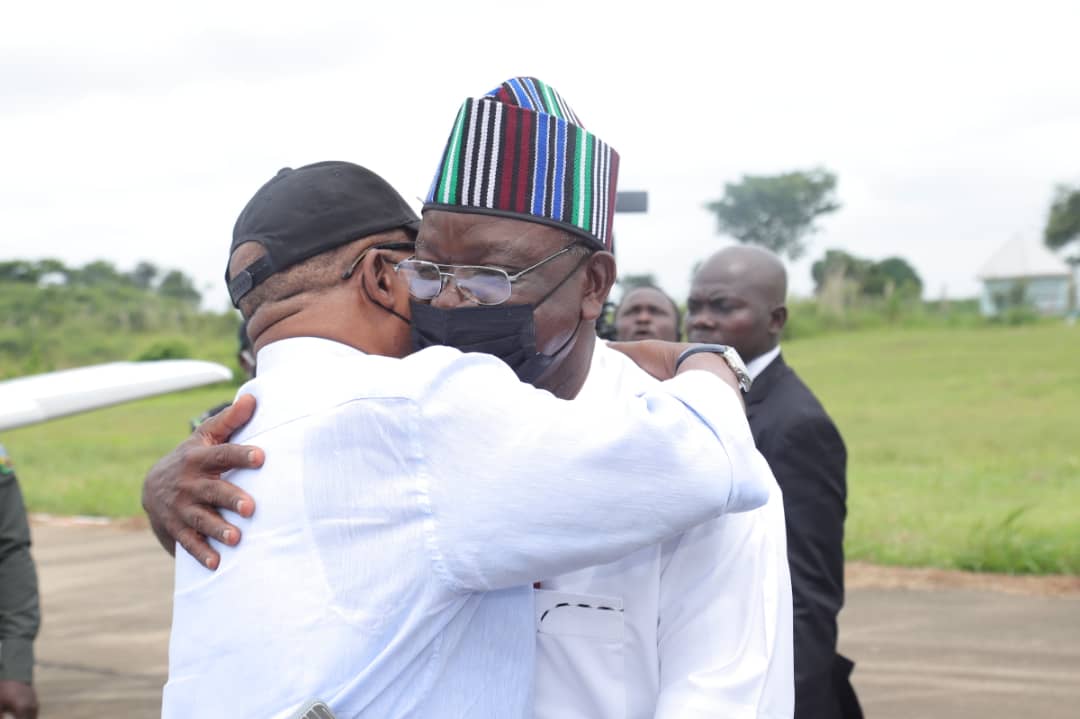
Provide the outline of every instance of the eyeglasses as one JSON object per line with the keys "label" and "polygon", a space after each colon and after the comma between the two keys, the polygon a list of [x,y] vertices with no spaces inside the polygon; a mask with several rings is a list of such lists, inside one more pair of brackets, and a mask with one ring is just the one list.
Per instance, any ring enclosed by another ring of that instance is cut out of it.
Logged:
{"label": "eyeglasses", "polygon": [[373,245],[365,248],[353,262],[349,266],[341,276],[341,280],[347,280],[353,275],[358,265],[368,253],[373,250],[411,250],[415,249],[415,242],[411,241],[396,241]]}
{"label": "eyeglasses", "polygon": [[467,299],[482,305],[498,305],[509,299],[512,292],[512,285],[524,275],[583,244],[574,242],[533,265],[511,275],[501,268],[486,266],[456,265],[443,265],[412,258],[399,262],[395,269],[406,278],[411,296],[421,300],[431,300],[437,297],[445,287],[448,279],[452,277],[458,289]]}

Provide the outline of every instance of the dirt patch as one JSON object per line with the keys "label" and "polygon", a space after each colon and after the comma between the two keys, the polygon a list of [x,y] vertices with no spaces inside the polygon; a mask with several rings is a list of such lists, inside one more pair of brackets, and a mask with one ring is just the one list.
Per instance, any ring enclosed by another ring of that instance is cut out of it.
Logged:
{"label": "dirt patch", "polygon": [[94,516],[65,516],[40,513],[31,513],[29,517],[31,525],[76,526],[97,526],[136,530],[144,530],[149,528],[149,520],[144,516],[139,516],[127,518],[114,518]]}
{"label": "dirt patch", "polygon": [[[967,589],[979,591],[992,591],[1023,595],[1080,598],[1080,576],[1066,575],[1014,575],[970,572],[938,569],[882,566],[853,560],[845,565],[845,586],[847,590],[870,589],[898,589],[928,591],[943,589]],[[119,519],[77,516],[57,516],[45,514],[31,514],[31,524],[48,524],[68,526],[97,526],[144,531],[150,527],[146,516]]]}
{"label": "dirt patch", "polygon": [[941,589],[967,589],[1025,595],[1080,598],[1080,576],[1064,575],[1015,575],[969,572],[927,568],[889,567],[862,562],[848,562],[845,568],[845,589],[900,589],[930,591]]}

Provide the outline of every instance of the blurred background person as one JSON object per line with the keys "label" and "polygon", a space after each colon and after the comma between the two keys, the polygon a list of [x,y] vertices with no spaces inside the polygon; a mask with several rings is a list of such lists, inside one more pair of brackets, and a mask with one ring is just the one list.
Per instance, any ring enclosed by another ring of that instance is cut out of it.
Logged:
{"label": "blurred background person", "polygon": [[754,384],[745,396],[748,418],[758,449],[765,456],[783,492],[794,606],[795,712],[796,719],[827,719],[863,716],[849,676],[855,664],[837,653],[837,616],[844,603],[844,568],[843,541],[846,510],[846,447],[836,427],[816,397],[784,361],[779,343],[787,318],[787,276],[782,262],[772,252],[755,246],[737,245],[717,252],[705,262],[694,277],[687,306],[687,328],[689,341],[732,344],[744,359]]}
{"label": "blurred background person", "polygon": [[[242,382],[252,379],[256,373],[256,359],[248,333],[248,322],[244,319],[238,330],[238,348],[236,358],[242,376],[237,379]],[[189,424],[192,431],[208,419],[230,406],[231,402],[227,401],[212,407],[196,418],[192,419]]]}
{"label": "blurred background person", "polygon": [[643,285],[630,289],[624,294],[615,311],[616,340],[623,341],[657,339],[668,341],[678,341],[681,336],[681,312],[675,301],[659,288],[651,285]]}
{"label": "blurred background person", "polygon": [[240,369],[244,376],[245,381],[254,377],[256,373],[256,358],[252,348],[252,344],[248,332],[248,321],[244,320],[241,324],[238,330],[238,341],[237,362]]}

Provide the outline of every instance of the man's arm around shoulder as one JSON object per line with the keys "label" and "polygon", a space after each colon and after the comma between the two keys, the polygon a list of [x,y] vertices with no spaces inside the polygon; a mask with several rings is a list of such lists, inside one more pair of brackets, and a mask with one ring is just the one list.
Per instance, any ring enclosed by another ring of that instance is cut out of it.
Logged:
{"label": "man's arm around shoulder", "polygon": [[[465,590],[483,590],[518,585],[587,566],[606,563],[721,514],[758,507],[767,499],[770,477],[754,445],[738,396],[727,384],[705,371],[687,372],[641,395],[613,398],[611,402],[564,401],[520,382],[504,364],[483,355],[460,355],[433,376],[419,404],[424,408],[423,439],[433,477],[430,484],[439,535],[434,539]],[[677,475],[678,484],[665,480]]]}

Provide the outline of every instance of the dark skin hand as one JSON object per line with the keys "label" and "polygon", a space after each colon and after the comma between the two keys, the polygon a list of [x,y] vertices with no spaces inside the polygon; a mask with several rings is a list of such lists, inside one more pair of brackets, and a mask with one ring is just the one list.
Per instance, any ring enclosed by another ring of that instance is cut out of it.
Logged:
{"label": "dark skin hand", "polygon": [[36,719],[38,715],[38,703],[35,691],[31,685],[16,680],[0,680],[0,717],[12,716],[16,719]]}
{"label": "dark skin hand", "polygon": [[216,509],[231,510],[245,518],[251,517],[255,509],[254,498],[228,481],[222,481],[220,475],[230,469],[258,468],[265,459],[264,451],[254,446],[224,444],[230,436],[249,420],[255,410],[255,398],[245,394],[232,405],[200,425],[189,438],[151,468],[144,481],[142,503],[155,534],[164,548],[173,555],[176,542],[211,571],[219,566],[220,556],[205,539],[210,536],[231,547],[240,541],[240,530],[226,521]]}
{"label": "dark skin hand", "polygon": [[[670,379],[676,375],[676,363],[680,354],[694,343],[680,343],[655,340],[643,340],[630,342],[609,342],[608,346],[626,355],[650,375],[660,380]],[[712,373],[734,389],[741,399],[738,381],[735,375],[722,357],[716,353],[702,352],[689,356],[678,368],[678,374],[693,370],[703,370]]]}

